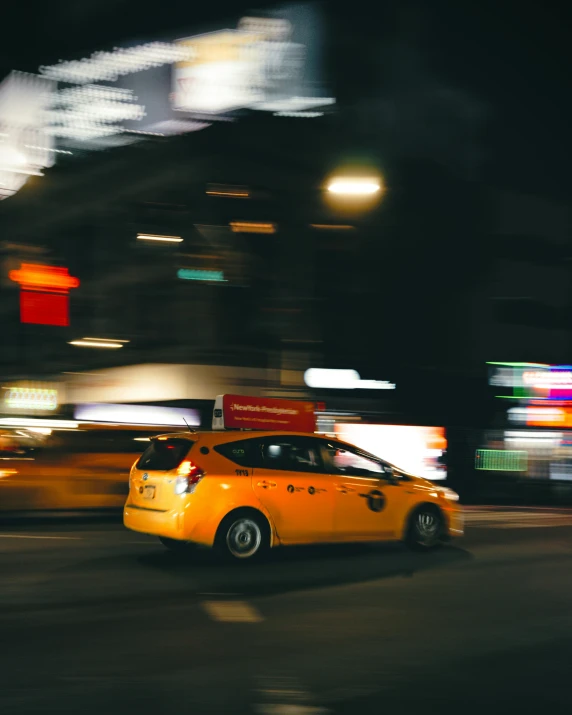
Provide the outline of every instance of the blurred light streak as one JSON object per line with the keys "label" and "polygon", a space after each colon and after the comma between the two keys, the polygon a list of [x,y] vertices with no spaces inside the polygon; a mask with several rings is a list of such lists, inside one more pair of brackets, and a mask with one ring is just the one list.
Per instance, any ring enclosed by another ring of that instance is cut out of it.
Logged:
{"label": "blurred light streak", "polygon": [[[100,341],[117,343],[121,343],[125,344],[130,342],[130,340],[124,339],[103,338],[97,337],[85,337],[81,339],[83,340],[90,341]],[[77,373],[80,374],[85,374],[83,373]],[[84,373],[87,374],[89,373]]]}
{"label": "blurred light streak", "polygon": [[65,420],[26,418],[0,418],[0,425],[6,427],[42,428],[50,428],[56,430],[60,429],[73,430],[78,429],[78,421]]}
{"label": "blurred light streak", "polygon": [[68,268],[37,264],[22,263],[20,270],[13,270],[9,272],[9,279],[19,284],[23,290],[36,290],[68,293],[70,289],[79,287],[80,283],[79,279],[69,274]]}
{"label": "blurred light streak", "polygon": [[177,273],[178,278],[184,280],[215,282],[227,282],[222,271],[215,271],[192,269],[180,269]]}
{"label": "blurred light streak", "polygon": [[[29,430],[27,431],[31,432],[44,435],[46,436],[50,436],[51,435],[53,430],[51,428],[41,427],[32,427],[27,429]],[[30,436],[20,431],[17,433],[24,436]]]}
{"label": "blurred light streak", "polygon": [[356,226],[347,225],[323,224],[310,224],[310,227],[319,230],[354,230]]}
{"label": "blurred light streak", "polygon": [[357,370],[309,368],[304,374],[304,380],[307,386],[314,388],[331,389],[363,389],[392,390],[396,389],[396,385],[387,381],[366,380],[362,380]]}
{"label": "blurred light streak", "polygon": [[77,61],[61,62],[55,65],[40,67],[40,73],[45,76],[58,81],[81,84],[100,80],[115,81],[121,76],[175,62],[188,60],[192,55],[190,49],[184,46],[160,42],[153,42],[130,48],[116,48],[111,52],[95,52],[90,58]]}
{"label": "blurred light streak", "polygon": [[99,422],[129,425],[178,426],[185,426],[185,420],[188,425],[196,427],[200,425],[200,416],[197,410],[159,406],[114,404],[104,403],[87,404],[79,405],[74,409],[74,418],[80,422],[87,422],[94,423]]}
{"label": "blurred light streak", "polygon": [[549,364],[540,363],[518,362],[488,362],[485,364],[492,365],[496,365],[510,367],[550,367]]}
{"label": "blurred light streak", "polygon": [[274,112],[274,116],[278,116],[300,118],[314,118],[325,115],[323,112],[297,111],[277,111],[279,112]]}
{"label": "blurred light streak", "polygon": [[144,240],[164,242],[171,242],[178,243],[183,242],[183,238],[178,236],[155,235],[153,234],[137,234],[137,240]]}
{"label": "blurred light streak", "polygon": [[380,183],[371,179],[333,179],[328,186],[328,192],[336,194],[357,196],[368,195],[372,195],[380,191],[381,187]]}
{"label": "blurred light streak", "polygon": [[206,195],[235,198],[250,198],[250,191],[244,187],[209,184],[206,190]]}
{"label": "blurred light streak", "polygon": [[0,469],[0,479],[3,478],[7,477],[12,476],[18,473],[17,470],[11,469]]}
{"label": "blurred light streak", "polygon": [[76,346],[97,348],[112,349],[116,349],[124,347],[122,344],[113,342],[95,341],[76,340],[74,341],[69,341],[68,344]]}
{"label": "blurred light streak", "polygon": [[237,233],[248,233],[269,234],[273,234],[276,232],[276,228],[275,224],[271,223],[243,222],[231,222],[230,225],[232,232]]}

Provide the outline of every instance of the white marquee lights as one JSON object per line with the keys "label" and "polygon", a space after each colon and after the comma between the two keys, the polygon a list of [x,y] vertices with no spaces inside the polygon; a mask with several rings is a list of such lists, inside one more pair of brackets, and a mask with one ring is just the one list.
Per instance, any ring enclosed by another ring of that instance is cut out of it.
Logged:
{"label": "white marquee lights", "polygon": [[78,61],[61,62],[55,65],[40,67],[40,72],[43,76],[59,81],[74,84],[85,84],[100,81],[115,81],[122,76],[181,61],[189,61],[193,56],[191,50],[184,46],[168,43],[154,42],[131,48],[115,48],[113,52],[96,52],[89,57]]}
{"label": "white marquee lights", "polygon": [[137,98],[131,90],[95,85],[86,85],[60,91],[57,93],[51,109],[46,112],[46,119],[48,123],[48,133],[55,137],[85,140],[91,140],[123,133],[122,121],[141,121],[146,115],[145,108],[135,103]]}
{"label": "white marquee lights", "polygon": [[[235,121],[235,111],[245,109],[269,112],[281,116],[312,118],[322,116],[324,107],[335,103],[334,99],[317,95],[319,83],[315,70],[307,61],[314,53],[297,40],[297,27],[314,23],[312,12],[294,4],[281,18],[243,17],[233,29],[223,29],[166,42],[158,41],[93,53],[86,58],[41,66],[35,76],[14,72],[0,88],[0,199],[13,195],[24,185],[30,176],[43,176],[42,170],[52,166],[57,155],[75,153],[77,149],[103,149],[154,137],[184,134],[204,129],[216,121]],[[159,70],[137,81],[137,97],[133,92],[131,74]]]}
{"label": "white marquee lights", "polygon": [[0,85],[0,200],[12,196],[25,184],[30,176],[43,176],[42,169],[54,165],[54,154],[53,139],[45,130],[45,107],[49,104],[54,88],[54,83],[38,76],[19,72],[12,72]]}
{"label": "white marquee lights", "polygon": [[304,375],[305,384],[309,387],[316,389],[357,389],[380,390],[392,390],[396,389],[396,384],[386,381],[362,380],[359,374],[356,370],[346,369],[331,369],[309,368]]}

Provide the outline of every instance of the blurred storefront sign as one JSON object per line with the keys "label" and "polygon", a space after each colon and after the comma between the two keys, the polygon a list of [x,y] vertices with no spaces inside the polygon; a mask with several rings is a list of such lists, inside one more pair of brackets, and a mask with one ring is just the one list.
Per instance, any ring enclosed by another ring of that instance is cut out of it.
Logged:
{"label": "blurred storefront sign", "polygon": [[564,365],[553,365],[534,363],[489,363],[489,382],[491,386],[508,389],[502,397],[511,397],[515,399],[530,400],[550,400],[565,401],[572,400],[572,366]]}
{"label": "blurred storefront sign", "polygon": [[231,393],[241,395],[263,396],[280,386],[280,372],[276,369],[247,368],[230,366],[173,364],[142,364],[100,370],[99,373],[66,375],[68,391],[67,398],[69,403],[78,405],[86,403],[115,403],[162,402],[180,400],[214,400],[216,395]]}
{"label": "blurred storefront sign", "polygon": [[304,378],[305,384],[310,387],[316,389],[333,389],[337,390],[341,389],[345,390],[349,389],[376,390],[396,390],[396,385],[388,381],[366,380],[362,380],[359,374],[356,370],[346,369],[329,369],[311,368],[305,371]]}
{"label": "blurred storefront sign", "polygon": [[333,430],[339,438],[385,460],[406,471],[433,481],[446,479],[447,471],[445,462],[447,447],[447,441],[444,427],[378,424],[334,423]]}
{"label": "blurred storefront sign", "polygon": [[315,404],[311,402],[307,402],[272,398],[226,394],[217,396],[214,407],[212,428],[221,430],[226,428],[245,429],[290,430],[300,432],[314,433],[316,426]]}
{"label": "blurred storefront sign", "polygon": [[78,287],[80,283],[79,279],[70,275],[67,268],[40,264],[22,263],[20,270],[10,270],[9,279],[20,285],[20,319],[22,323],[29,324],[60,326],[69,326],[69,290]]}
{"label": "blurred storefront sign", "polygon": [[213,114],[222,114],[238,109],[248,108],[279,113],[300,111],[328,105],[335,101],[331,98],[308,96],[303,84],[303,74],[306,58],[306,48],[302,43],[294,41],[295,27],[287,18],[242,18],[236,30],[225,30],[180,40],[176,44],[189,52],[187,58],[174,65],[172,102],[176,110]]}
{"label": "blurred storefront sign", "polygon": [[57,155],[118,146],[140,140],[188,133],[206,128],[214,121],[233,121],[236,111],[248,109],[309,118],[322,115],[323,111],[309,111],[332,105],[336,102],[320,90],[319,51],[319,22],[311,4],[295,4],[272,10],[268,18],[242,18],[235,28],[117,48],[109,52],[95,52],[89,57],[40,67],[38,76],[13,72],[0,87],[0,198],[12,196],[31,175],[43,176],[42,169],[52,166]]}
{"label": "blurred storefront sign", "polygon": [[58,385],[54,383],[21,382],[2,386],[0,409],[4,414],[31,414],[54,413],[58,409],[60,402],[60,390]]}
{"label": "blurred storefront sign", "polygon": [[530,426],[572,428],[572,408],[568,407],[555,407],[528,406],[524,407],[511,408],[508,410],[509,420],[515,423]]}

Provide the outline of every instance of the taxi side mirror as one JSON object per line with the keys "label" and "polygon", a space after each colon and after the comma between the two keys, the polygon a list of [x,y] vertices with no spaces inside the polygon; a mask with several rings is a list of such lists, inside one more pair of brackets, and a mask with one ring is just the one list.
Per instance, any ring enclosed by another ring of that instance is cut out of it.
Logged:
{"label": "taxi side mirror", "polygon": [[393,485],[397,485],[400,484],[400,479],[398,475],[392,470],[386,470],[382,478],[389,482],[389,483]]}

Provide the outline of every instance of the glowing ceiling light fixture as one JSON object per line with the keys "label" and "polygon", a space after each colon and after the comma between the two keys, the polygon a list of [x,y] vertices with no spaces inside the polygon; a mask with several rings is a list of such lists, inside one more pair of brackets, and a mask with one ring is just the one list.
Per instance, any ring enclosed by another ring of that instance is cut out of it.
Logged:
{"label": "glowing ceiling light fixture", "polygon": [[164,242],[179,243],[183,242],[183,238],[178,236],[159,235],[151,234],[145,234],[137,233],[137,240],[142,240]]}
{"label": "glowing ceiling light fixture", "polygon": [[271,234],[277,233],[275,224],[271,223],[250,222],[244,221],[237,221],[229,223],[233,233],[248,233]]}
{"label": "glowing ceiling light fixture", "polygon": [[97,337],[85,337],[81,339],[87,341],[91,341],[102,342],[100,341],[107,342],[120,343],[125,344],[130,342],[130,340],[124,339],[103,338]]}
{"label": "glowing ceiling light fixture", "polygon": [[373,195],[381,190],[381,185],[379,181],[374,179],[354,178],[356,179],[346,178],[335,178],[330,181],[327,188],[329,192],[337,195],[358,196],[364,196]]}
{"label": "glowing ceiling light fixture", "polygon": [[69,341],[68,344],[75,346],[96,348],[111,349],[115,349],[122,348],[124,344],[117,342],[104,341],[86,340],[76,340],[72,341]]}
{"label": "glowing ceiling light fixture", "polygon": [[183,238],[178,236],[163,235],[147,234],[137,234],[137,239],[140,240],[156,241],[161,242],[166,242],[179,243],[183,242]]}
{"label": "glowing ceiling light fixture", "polygon": [[362,380],[359,374],[356,370],[348,369],[332,369],[310,368],[304,372],[304,381],[307,386],[316,389],[361,389],[392,390],[396,389],[396,384],[388,381]]}

